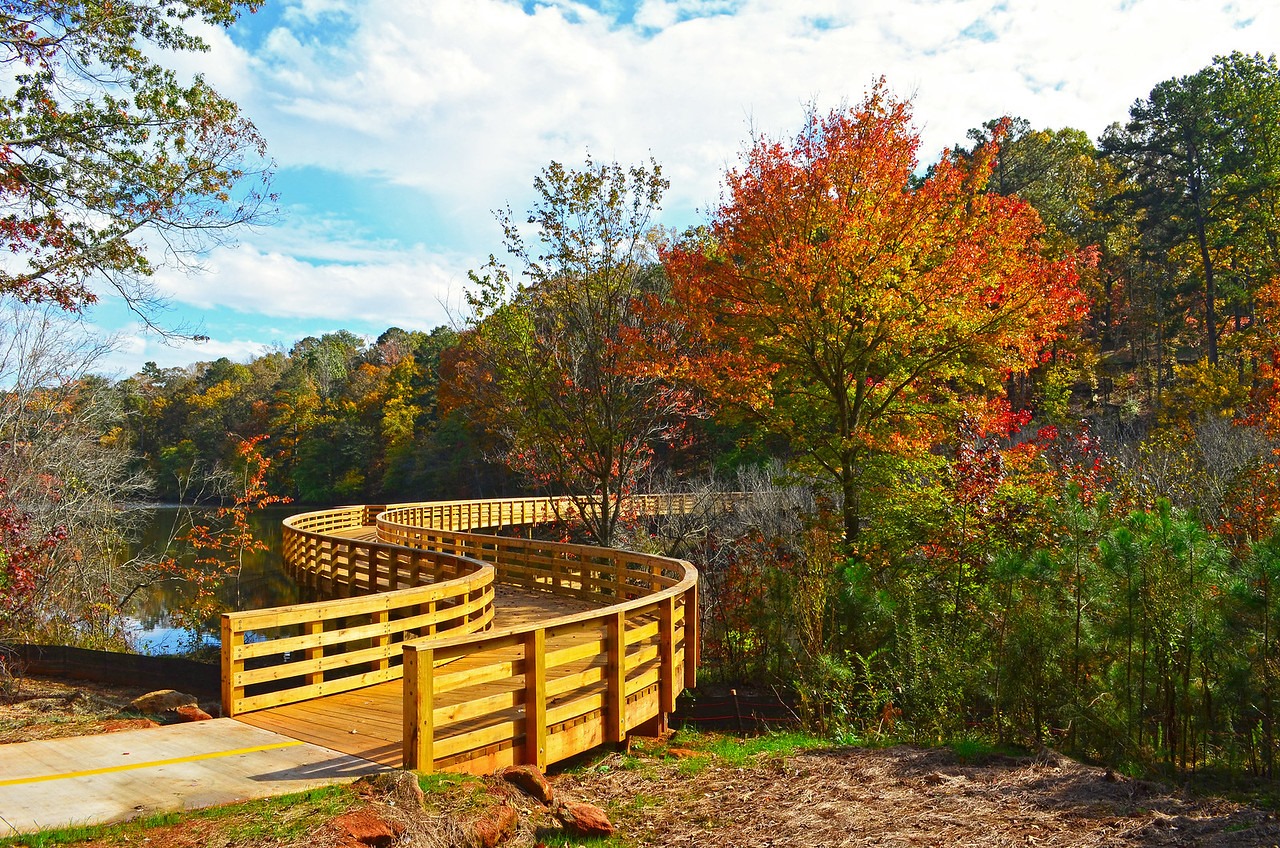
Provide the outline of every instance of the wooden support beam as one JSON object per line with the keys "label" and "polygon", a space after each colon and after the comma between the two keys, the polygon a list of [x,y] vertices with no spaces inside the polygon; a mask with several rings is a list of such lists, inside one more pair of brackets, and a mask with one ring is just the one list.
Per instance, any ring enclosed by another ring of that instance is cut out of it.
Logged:
{"label": "wooden support beam", "polygon": [[403,759],[405,768],[431,774],[434,767],[434,650],[407,645],[404,652],[403,721]]}
{"label": "wooden support beam", "polygon": [[671,596],[662,600],[659,607],[659,640],[660,684],[659,713],[668,714],[674,712],[676,696],[675,665],[675,657],[674,653],[675,637],[674,623],[675,619],[675,597]]}
{"label": "wooden support beam", "polygon": [[546,631],[541,627],[526,634],[524,641],[525,683],[525,763],[534,765],[540,770],[545,770],[547,763],[546,747],[547,721]]}
{"label": "wooden support beam", "polygon": [[[306,622],[304,626],[304,634],[310,636],[318,636],[323,633],[324,622],[320,620]],[[306,649],[305,656],[308,661],[318,661],[324,657],[324,648],[322,644]],[[314,685],[322,683],[324,679],[324,671],[316,671],[305,676],[306,685]]]}
{"label": "wooden support beam", "polygon": [[607,632],[608,658],[607,662],[606,739],[611,742],[623,742],[626,737],[625,721],[626,715],[625,671],[626,643],[625,639],[626,623],[625,611],[609,614],[607,620]]}
{"label": "wooden support beam", "polygon": [[700,658],[700,614],[698,590],[696,584],[688,589],[684,595],[684,669],[685,673],[684,688],[689,689],[695,688],[697,684],[697,669]]}
{"label": "wooden support beam", "polygon": [[221,677],[222,715],[230,718],[238,713],[238,702],[244,698],[244,688],[234,686],[234,681],[241,664],[234,659],[235,649],[244,644],[244,633],[235,631],[231,616],[224,613],[221,618]]}
{"label": "wooden support beam", "polygon": [[[385,609],[372,612],[372,622],[376,624],[386,624],[389,620],[389,611]],[[385,649],[389,647],[391,643],[391,637],[389,633],[374,638],[374,646]],[[373,664],[374,669],[380,671],[386,671],[390,666],[390,657],[384,656]]]}

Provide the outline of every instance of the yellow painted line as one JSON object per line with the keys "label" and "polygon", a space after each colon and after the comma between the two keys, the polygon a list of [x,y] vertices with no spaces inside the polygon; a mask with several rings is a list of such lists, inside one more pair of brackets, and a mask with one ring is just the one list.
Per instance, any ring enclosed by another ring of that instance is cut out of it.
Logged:
{"label": "yellow painted line", "polygon": [[43,782],[55,780],[89,776],[212,759],[286,748],[306,744],[300,740],[290,741],[224,751],[220,751],[175,758],[143,762],[135,762],[121,765],[78,771],[4,780],[0,780],[0,787]]}

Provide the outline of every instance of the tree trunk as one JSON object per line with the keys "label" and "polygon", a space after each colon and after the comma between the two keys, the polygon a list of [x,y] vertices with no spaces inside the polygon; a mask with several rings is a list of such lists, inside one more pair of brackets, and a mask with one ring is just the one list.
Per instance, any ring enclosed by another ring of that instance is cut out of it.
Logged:
{"label": "tree trunk", "polygon": [[1196,226],[1198,244],[1200,251],[1205,279],[1205,325],[1207,354],[1210,364],[1216,365],[1218,361],[1218,336],[1216,324],[1216,288],[1214,267],[1207,244],[1206,222],[1197,205]]}
{"label": "tree trunk", "polygon": [[857,540],[860,528],[860,490],[858,478],[854,465],[854,461],[852,457],[845,460],[841,469],[842,510],[844,529],[844,542],[851,543]]}

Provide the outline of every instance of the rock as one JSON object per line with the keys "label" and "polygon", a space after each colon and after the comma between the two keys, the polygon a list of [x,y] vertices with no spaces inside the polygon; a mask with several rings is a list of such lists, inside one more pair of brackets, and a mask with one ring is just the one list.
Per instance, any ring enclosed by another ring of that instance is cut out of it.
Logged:
{"label": "rock", "polygon": [[190,722],[211,720],[213,717],[203,710],[197,705],[184,705],[178,707],[171,711],[177,717],[180,722]]}
{"label": "rock", "polygon": [[550,784],[537,767],[530,765],[517,765],[504,768],[498,773],[502,778],[542,804],[549,806],[554,802],[554,793]]}
{"label": "rock", "polygon": [[608,836],[614,834],[614,828],[607,815],[601,808],[583,802],[567,801],[557,805],[554,814],[566,830],[581,836]]}
{"label": "rock", "polygon": [[185,706],[198,706],[198,699],[194,696],[178,692],[171,689],[152,691],[135,699],[130,704],[130,709],[144,714],[161,714]]}
{"label": "rock", "polygon": [[330,822],[330,826],[339,836],[344,844],[368,846],[372,848],[385,848],[392,845],[399,836],[399,829],[369,810],[356,810],[337,817]]}
{"label": "rock", "polygon": [[473,831],[474,843],[480,848],[494,848],[514,835],[518,822],[518,814],[515,808],[505,805],[500,805],[489,810],[473,824]]}

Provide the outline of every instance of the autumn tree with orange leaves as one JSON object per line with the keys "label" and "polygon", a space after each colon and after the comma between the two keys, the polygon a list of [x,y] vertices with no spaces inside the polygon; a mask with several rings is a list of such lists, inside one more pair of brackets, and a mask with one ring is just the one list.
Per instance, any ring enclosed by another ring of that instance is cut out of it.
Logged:
{"label": "autumn tree with orange leaves", "polygon": [[1085,308],[1077,271],[1091,257],[1079,254],[1052,261],[1041,256],[1041,219],[1026,202],[985,192],[1003,131],[964,162],[947,151],[924,178],[917,177],[919,138],[908,103],[891,97],[882,80],[857,107],[822,115],[812,108],[794,140],[756,139],[725,180],[724,198],[707,231],[691,237],[666,255],[675,301],[708,352],[696,373],[709,392],[788,438],[802,467],[834,482],[842,495],[845,540],[856,538],[868,484],[883,460],[919,454],[951,433],[965,411],[987,422],[1008,407],[999,401],[1009,374],[1033,369]]}

